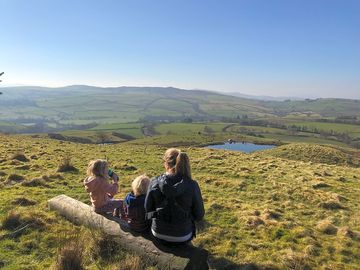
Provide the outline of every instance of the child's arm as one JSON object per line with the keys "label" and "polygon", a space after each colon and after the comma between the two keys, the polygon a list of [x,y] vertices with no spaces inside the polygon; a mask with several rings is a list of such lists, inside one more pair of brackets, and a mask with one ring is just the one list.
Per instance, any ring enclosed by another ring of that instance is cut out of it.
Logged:
{"label": "child's arm", "polygon": [[86,183],[87,183],[87,178],[85,178],[83,182],[84,182],[84,187],[86,192],[90,193],[89,187],[88,187]]}
{"label": "child's arm", "polygon": [[112,197],[118,192],[118,190],[119,184],[118,186],[118,181],[115,181],[111,184],[104,181],[104,185],[103,187],[104,191]]}

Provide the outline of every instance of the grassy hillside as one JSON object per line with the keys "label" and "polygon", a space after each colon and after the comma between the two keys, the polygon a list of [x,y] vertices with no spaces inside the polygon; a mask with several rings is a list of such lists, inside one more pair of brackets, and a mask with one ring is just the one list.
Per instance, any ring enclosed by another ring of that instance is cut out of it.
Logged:
{"label": "grassy hillside", "polygon": [[300,100],[285,101],[281,102],[277,101],[266,101],[262,102],[263,106],[268,108],[272,108],[276,113],[286,115],[290,113],[300,112],[305,113],[311,114],[315,113],[324,117],[344,116],[348,115],[352,115],[359,116],[359,112],[360,100],[341,99],[329,98],[321,98],[317,99],[309,99],[304,101]]}
{"label": "grassy hillside", "polygon": [[3,96],[0,102],[0,119],[17,121],[33,119],[44,119],[50,122],[56,122],[60,125],[89,123],[95,121],[99,123],[110,123],[133,122],[143,118],[151,120],[162,119],[181,119],[187,116],[212,119],[224,116],[233,117],[239,114],[259,115],[263,116],[268,114],[270,110],[263,107],[256,101],[233,97],[205,91],[189,91],[173,88],[131,87],[105,88],[85,86],[71,86],[60,88],[19,87],[7,88],[2,88]]}
{"label": "grassy hillside", "polygon": [[11,133],[56,133],[50,138],[62,138],[69,141],[90,143],[119,142],[161,134],[182,134],[186,131],[192,133],[221,133],[228,136],[239,135],[256,137],[274,141],[287,142],[323,143],[341,146],[360,147],[360,113],[358,100],[333,99],[266,101],[236,97],[209,91],[185,90],[169,87],[127,87],[107,88],[78,85],[58,88],[18,87],[2,88],[3,95],[0,100],[0,131]]}
{"label": "grassy hillside", "polygon": [[[205,221],[198,226],[199,231],[194,243],[211,251],[211,266],[216,269],[240,269],[246,266],[253,269],[355,269],[360,263],[360,203],[358,195],[360,187],[360,169],[348,166],[345,161],[330,165],[320,160],[310,162],[306,159],[293,160],[292,153],[299,147],[290,145],[282,149],[246,154],[235,152],[191,147],[182,149],[187,151],[190,156],[194,178],[198,181],[204,198],[206,211]],[[0,241],[0,266],[4,269],[48,269],[56,260],[59,248],[69,237],[85,230],[48,211],[45,201],[56,195],[65,194],[87,203],[89,199],[82,185],[87,163],[90,159],[108,157],[112,167],[121,175],[121,190],[117,197],[121,198],[129,191],[132,179],[142,173],[154,176],[162,172],[161,158],[165,148],[156,144],[156,137],[114,145],[89,145],[20,136],[1,136],[0,151],[0,214],[1,218]],[[98,256],[85,255],[85,264],[88,269],[96,269],[100,266],[110,269],[119,269],[119,261],[126,259],[124,253],[117,251],[117,262]],[[63,157],[71,157],[72,163],[77,170],[70,172],[57,172],[59,164],[63,163]],[[16,234],[17,226],[9,224],[9,219],[30,225]],[[91,234],[86,241],[87,245],[93,247],[99,244],[91,240]],[[298,152],[306,152],[313,153],[305,146]],[[176,136],[169,134],[168,143]],[[25,156],[19,155],[20,150]],[[331,158],[332,152],[326,158]]]}
{"label": "grassy hillside", "polygon": [[284,145],[265,151],[264,153],[277,157],[294,160],[305,161],[303,162],[321,163],[333,165],[345,165],[355,167],[360,167],[360,151],[338,148],[327,146],[305,144],[303,143],[301,144],[292,144]]}
{"label": "grassy hillside", "polygon": [[56,123],[59,127],[69,125],[79,125],[93,122],[102,123],[123,123],[134,122],[140,119],[151,120],[177,120],[191,117],[197,120],[212,120],[224,117],[232,118],[244,115],[251,118],[282,116],[298,116],[302,114],[302,118],[327,117],[333,118],[341,116],[352,116],[356,118],[359,114],[359,100],[333,99],[323,99],[300,101],[262,101],[230,96],[213,92],[193,90],[184,90],[170,87],[166,88],[156,87],[129,87],[105,88],[79,85],[57,88],[25,87],[16,87],[2,88],[3,95],[0,100],[0,120],[6,120],[19,123],[36,123],[41,120],[50,123]]}

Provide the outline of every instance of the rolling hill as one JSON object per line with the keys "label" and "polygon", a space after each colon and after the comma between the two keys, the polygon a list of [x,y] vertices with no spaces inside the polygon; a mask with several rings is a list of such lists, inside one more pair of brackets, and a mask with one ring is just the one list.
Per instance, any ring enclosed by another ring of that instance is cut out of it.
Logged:
{"label": "rolling hill", "polygon": [[360,100],[331,99],[271,101],[265,101],[231,96],[208,91],[178,89],[170,87],[166,88],[156,87],[125,87],[107,88],[78,85],[65,87],[57,88],[33,87],[4,87],[0,89],[3,93],[0,100],[0,121],[17,124],[19,128],[25,125],[45,123],[54,127],[70,125],[81,125],[93,123],[118,123],[142,121],[177,121],[187,119],[198,121],[219,120],[223,118],[232,118],[244,116],[251,118],[273,118],[290,116],[295,117],[302,114],[305,116],[334,118],[344,116],[360,117],[359,106]]}

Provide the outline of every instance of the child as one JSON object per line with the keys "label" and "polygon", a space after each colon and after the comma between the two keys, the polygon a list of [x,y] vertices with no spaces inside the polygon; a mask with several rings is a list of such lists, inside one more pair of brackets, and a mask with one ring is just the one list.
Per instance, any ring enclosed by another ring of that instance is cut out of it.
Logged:
{"label": "child", "polygon": [[[110,212],[112,213],[117,208],[122,208],[122,200],[113,199],[113,196],[117,193],[118,189],[118,183],[119,179],[118,175],[113,172],[109,169],[107,161],[98,159],[99,160],[94,160],[89,163],[87,171],[87,176],[84,181],[86,191],[90,193],[91,202],[95,212],[102,214]],[[108,179],[112,178],[113,182],[109,184]]]}
{"label": "child", "polygon": [[145,175],[141,175],[136,178],[132,183],[132,192],[128,193],[124,200],[123,211],[121,218],[127,221],[131,229],[137,232],[142,232],[148,229],[150,226],[149,220],[145,220],[145,211],[144,204],[147,191],[150,183],[150,179]]}

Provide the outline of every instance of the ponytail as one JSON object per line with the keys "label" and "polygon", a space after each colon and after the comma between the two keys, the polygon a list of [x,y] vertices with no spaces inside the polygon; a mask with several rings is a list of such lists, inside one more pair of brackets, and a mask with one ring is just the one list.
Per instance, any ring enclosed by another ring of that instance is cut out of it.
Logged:
{"label": "ponytail", "polygon": [[179,152],[176,158],[175,170],[175,174],[184,176],[190,179],[191,179],[191,175],[190,162],[187,154],[183,152],[179,151]]}
{"label": "ponytail", "polygon": [[180,150],[175,148],[170,148],[165,152],[164,156],[164,160],[171,169],[175,171],[173,172],[178,175],[184,176],[190,179],[191,179],[191,174],[190,163],[188,155]]}

